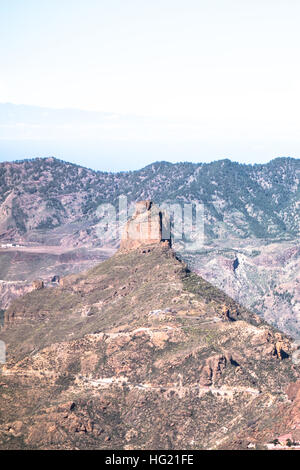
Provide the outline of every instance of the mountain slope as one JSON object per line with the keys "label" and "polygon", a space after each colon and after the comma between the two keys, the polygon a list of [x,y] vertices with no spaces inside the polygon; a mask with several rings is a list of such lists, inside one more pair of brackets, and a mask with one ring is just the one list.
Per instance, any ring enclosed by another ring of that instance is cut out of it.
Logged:
{"label": "mountain slope", "polygon": [[[265,420],[270,427],[267,416],[278,404],[287,402],[286,385],[299,377],[299,368],[291,362],[292,345],[290,339],[266,324],[200,277],[189,271],[165,243],[148,244],[126,251],[126,245],[112,257],[89,271],[64,278],[59,287],[36,290],[16,300],[5,313],[5,328],[0,337],[7,343],[8,361],[1,373],[1,413],[0,436],[1,448],[27,448],[68,449],[105,448],[120,449],[153,448],[162,449],[225,448]],[[247,446],[247,437],[236,446]]]}

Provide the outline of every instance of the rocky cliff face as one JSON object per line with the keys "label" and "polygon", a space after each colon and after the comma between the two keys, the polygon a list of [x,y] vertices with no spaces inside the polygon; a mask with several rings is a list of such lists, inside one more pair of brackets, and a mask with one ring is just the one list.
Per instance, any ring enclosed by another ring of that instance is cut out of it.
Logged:
{"label": "rocky cliff face", "polygon": [[28,282],[16,281],[18,282],[12,282],[0,281],[0,296],[1,300],[0,304],[0,308],[3,309],[7,308],[14,299],[27,293],[32,290],[32,284]]}
{"label": "rocky cliff face", "polygon": [[134,215],[127,223],[122,234],[120,246],[120,250],[123,251],[139,248],[138,247],[156,244],[164,244],[167,246],[171,246],[171,239],[165,239],[163,235],[164,229],[163,231],[164,225],[167,226],[168,222],[167,214],[163,213],[152,201],[141,201],[136,204],[136,209]]}
{"label": "rocky cliff face", "polygon": [[[262,445],[271,433],[276,420],[273,415],[283,404],[288,408],[287,384],[299,378],[299,367],[290,360],[294,348],[292,340],[271,327],[200,277],[188,270],[171,249],[158,239],[153,243],[119,251],[112,257],[89,271],[63,278],[56,288],[35,290],[16,300],[6,311],[5,328],[0,337],[7,344],[7,364],[2,367],[0,389],[0,447],[6,449],[18,448],[49,449],[152,449],[226,448],[233,444],[242,448],[249,439]],[[282,427],[289,431],[289,421],[281,419]],[[260,426],[260,434],[251,431]]]}
{"label": "rocky cliff face", "polygon": [[298,242],[263,243],[256,240],[251,241],[246,240],[242,243],[228,243],[225,247],[217,243],[209,246],[204,250],[186,258],[191,268],[249,309],[263,316],[266,321],[293,336],[299,338],[300,334],[300,246]]}

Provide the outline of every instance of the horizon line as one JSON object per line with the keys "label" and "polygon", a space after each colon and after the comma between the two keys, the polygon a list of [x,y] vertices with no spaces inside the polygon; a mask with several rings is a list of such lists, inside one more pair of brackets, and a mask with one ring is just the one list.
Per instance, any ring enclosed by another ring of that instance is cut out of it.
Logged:
{"label": "horizon line", "polygon": [[263,163],[248,163],[240,162],[232,160],[228,157],[210,161],[211,162],[198,162],[186,161],[170,162],[166,160],[158,160],[144,166],[140,168],[133,170],[120,170],[112,171],[98,170],[76,163],[59,158],[52,155],[51,156],[41,157],[28,157],[20,159],[9,161],[8,160],[0,161],[0,166],[6,164],[20,164],[26,162],[38,160],[53,160],[62,163],[71,165],[98,173],[111,173],[115,174],[122,173],[132,173],[141,171],[153,165],[165,164],[174,166],[177,165],[184,165],[184,164],[196,166],[202,165],[205,166],[211,165],[215,163],[229,162],[236,165],[243,166],[253,167],[258,166],[266,166],[273,162],[277,160],[300,160],[300,157],[282,156],[275,157],[267,162]]}

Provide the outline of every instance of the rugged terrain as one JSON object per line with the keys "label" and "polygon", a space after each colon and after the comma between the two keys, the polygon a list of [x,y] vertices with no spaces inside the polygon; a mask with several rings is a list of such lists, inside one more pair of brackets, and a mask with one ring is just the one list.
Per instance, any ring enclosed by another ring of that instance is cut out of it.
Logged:
{"label": "rugged terrain", "polygon": [[[141,199],[153,199],[159,204],[165,202],[182,204],[194,201],[203,203],[205,208],[205,244],[198,252],[188,253],[180,244],[173,246],[195,271],[247,307],[262,315],[270,322],[296,337],[300,335],[299,324],[299,212],[300,208],[299,185],[300,159],[278,158],[265,165],[243,165],[226,160],[205,164],[180,163],[174,164],[164,162],[156,163],[138,171],[125,173],[107,173],[97,172],[51,158],[8,163],[0,163],[0,243],[5,247],[0,250],[0,280],[5,281],[0,288],[6,294],[2,297],[0,308],[5,308],[22,286],[11,284],[16,281],[26,282],[41,278],[47,282],[54,275],[62,276],[91,267],[110,255],[118,246],[118,239],[98,238],[96,229],[99,222],[98,206],[103,203],[112,203],[117,207],[119,195],[127,195],[129,204]],[[7,243],[13,243],[21,246],[6,248]]]}
{"label": "rugged terrain", "polygon": [[[155,200],[159,205],[163,202],[185,202],[198,201],[206,204],[206,234],[211,238],[234,237],[243,238],[290,239],[298,237],[300,228],[299,185],[300,159],[280,158],[263,165],[244,165],[225,160],[204,164],[158,162],[134,172],[112,173],[97,172],[51,158],[0,164],[1,236],[3,240],[16,239],[42,243],[44,230],[65,227],[58,232],[52,232],[51,241],[77,245],[87,244],[86,236],[91,241],[93,233],[88,230],[97,219],[96,210],[100,203],[116,203],[119,195],[127,195],[129,202],[148,199]],[[73,237],[67,237],[67,225],[77,222],[77,226],[71,226]],[[85,224],[80,227],[80,221]]]}
{"label": "rugged terrain", "polygon": [[[199,276],[189,270],[165,241],[143,241],[135,245],[124,238],[120,250],[108,260],[85,272],[64,277],[56,287],[46,288],[40,285],[33,291],[15,300],[5,312],[4,327],[0,337],[7,345],[7,363],[2,367],[0,390],[0,448],[5,449],[21,448],[28,449],[143,449],[246,448],[250,445],[263,446],[283,432],[287,433],[300,428],[297,394],[299,367],[290,359],[296,347],[291,339],[270,326]],[[134,218],[142,229],[145,220],[137,214]],[[153,210],[153,206],[146,204],[146,210]]]}
{"label": "rugged terrain", "polygon": [[299,338],[300,332],[300,246],[298,241],[270,243],[261,240],[240,242],[238,243],[230,240],[221,244],[217,242],[209,244],[200,252],[192,255],[187,254],[185,258],[191,268],[213,284],[217,286],[240,303],[246,306],[251,310],[263,316],[267,322],[275,325],[280,329],[295,337]]}
{"label": "rugged terrain", "polygon": [[105,248],[83,248],[76,249],[57,246],[51,246],[40,245],[36,246],[24,246],[18,247],[0,248],[0,308],[4,309],[8,307],[12,300],[20,295],[30,291],[35,280],[42,279],[47,284],[51,284],[52,279],[56,277],[60,277],[70,273],[75,273],[89,268],[111,256],[115,249],[109,247]]}

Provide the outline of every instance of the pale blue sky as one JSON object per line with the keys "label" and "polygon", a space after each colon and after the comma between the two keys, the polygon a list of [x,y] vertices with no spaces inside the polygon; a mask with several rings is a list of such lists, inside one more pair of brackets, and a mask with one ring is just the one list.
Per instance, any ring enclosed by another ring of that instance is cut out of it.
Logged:
{"label": "pale blue sky", "polygon": [[[106,169],[137,168],[154,160],[171,160],[208,161],[226,157],[239,161],[267,161],[280,155],[300,156],[300,64],[299,60],[300,38],[300,2],[296,0],[32,0],[0,0],[0,103],[24,104],[49,108],[71,108],[112,113],[112,121],[95,125],[92,119],[72,127],[68,121],[58,126],[37,122],[29,124],[17,116],[14,124],[0,124],[0,160],[57,153],[59,157],[83,163],[89,156],[89,166]],[[81,157],[82,148],[88,140],[90,153]],[[64,128],[69,130],[63,135]]]}

